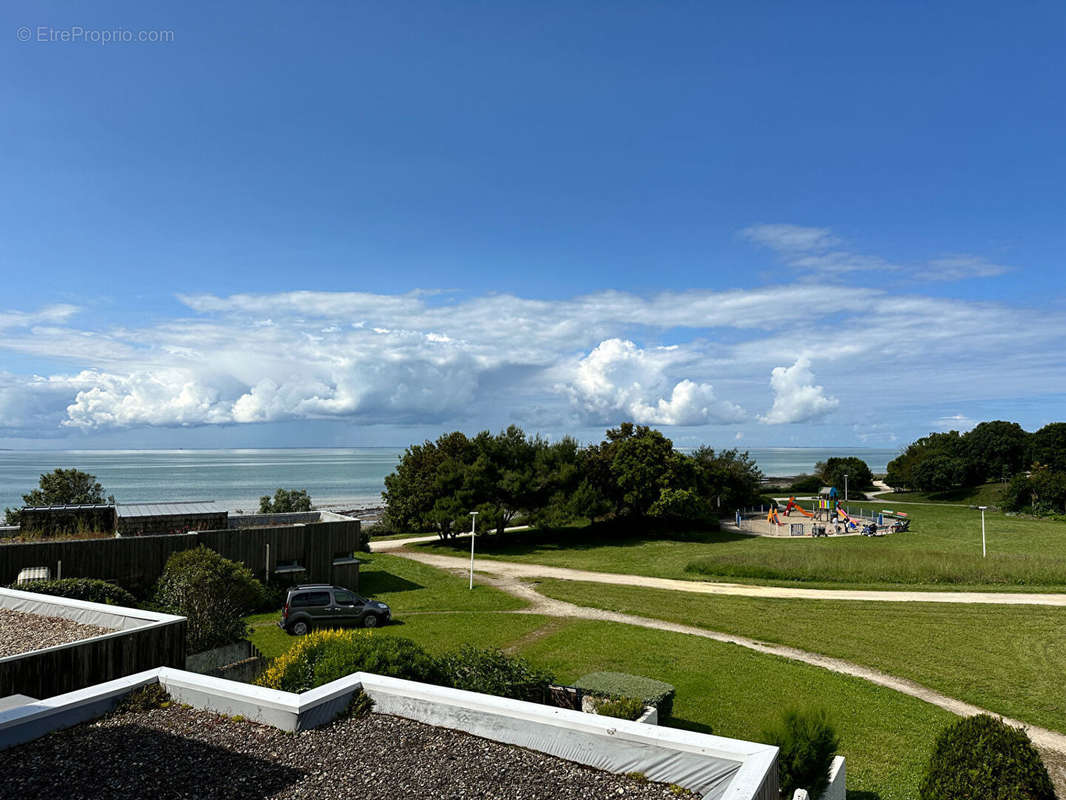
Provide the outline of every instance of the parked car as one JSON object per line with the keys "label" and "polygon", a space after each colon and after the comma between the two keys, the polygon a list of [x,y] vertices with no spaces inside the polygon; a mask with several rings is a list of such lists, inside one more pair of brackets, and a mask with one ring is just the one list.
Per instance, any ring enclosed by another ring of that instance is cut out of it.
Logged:
{"label": "parked car", "polygon": [[291,635],[304,635],[317,627],[330,628],[352,626],[372,628],[387,624],[391,618],[391,610],[387,604],[362,597],[346,588],[324,584],[308,584],[295,586],[289,590],[282,612],[279,625]]}

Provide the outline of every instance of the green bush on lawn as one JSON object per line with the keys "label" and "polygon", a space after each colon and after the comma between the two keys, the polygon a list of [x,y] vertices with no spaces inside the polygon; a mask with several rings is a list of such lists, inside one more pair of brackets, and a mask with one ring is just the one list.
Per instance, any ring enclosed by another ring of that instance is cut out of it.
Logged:
{"label": "green bush on lawn", "polygon": [[983,714],[958,721],[944,729],[937,738],[933,755],[920,790],[921,800],[955,800],[959,798],[981,798],[985,800],[1054,800],[1055,792],[1047,770],[1025,731],[1008,725],[991,715]]}
{"label": "green bush on lawn", "polygon": [[534,668],[526,659],[516,656],[508,656],[498,649],[480,648],[465,643],[457,649],[444,654],[438,662],[448,685],[460,689],[539,703],[544,702],[548,688],[555,678],[551,673]]}
{"label": "green bush on lawn", "polygon": [[595,672],[584,675],[575,682],[574,686],[589,694],[612,698],[625,697],[641,700],[643,705],[651,705],[657,709],[660,719],[668,718],[672,712],[673,703],[676,687],[664,682],[640,676],[614,672]]}

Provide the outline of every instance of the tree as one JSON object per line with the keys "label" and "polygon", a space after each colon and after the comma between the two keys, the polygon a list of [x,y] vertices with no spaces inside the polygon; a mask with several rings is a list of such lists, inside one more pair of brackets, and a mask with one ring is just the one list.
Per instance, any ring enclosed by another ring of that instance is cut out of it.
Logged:
{"label": "tree", "polygon": [[[39,481],[39,487],[21,496],[26,507],[39,507],[61,505],[98,505],[115,502],[113,496],[105,496],[105,491],[94,475],[72,468],[68,469],[57,468],[53,472],[42,474]],[[5,519],[7,525],[18,524],[18,511],[5,507]]]}
{"label": "tree", "polygon": [[[949,489],[961,484],[968,485],[974,481],[967,458],[964,440],[957,430],[944,433],[932,433],[915,441],[899,456],[888,464],[886,483],[897,489],[920,489],[924,491],[939,491]],[[936,457],[958,460],[948,469],[945,464],[921,466],[926,460]],[[919,471],[920,486],[916,480],[915,470]],[[939,476],[930,483],[930,475]]]}
{"label": "tree", "polygon": [[310,496],[306,490],[289,490],[278,488],[273,497],[273,501],[269,495],[260,497],[259,513],[263,514],[278,513],[307,512],[312,509]]}
{"label": "tree", "polygon": [[1002,496],[1003,505],[1010,511],[1029,511],[1034,514],[1066,514],[1066,472],[1052,470],[1042,464],[1034,464],[1030,473],[1015,475],[1004,490]]}
{"label": "tree", "polygon": [[1032,462],[1044,465],[1054,471],[1066,472],[1066,422],[1057,422],[1048,424],[1031,435],[1031,458]]}
{"label": "tree", "polygon": [[587,483],[577,492],[588,508],[586,515],[590,518],[605,515],[617,517],[642,517],[647,515],[651,507],[659,498],[662,489],[669,485],[668,478],[675,455],[672,442],[661,433],[646,426],[637,426],[630,422],[623,422],[619,427],[607,430],[605,440],[598,444],[587,447],[584,452],[583,462]]}
{"label": "tree", "polygon": [[1003,421],[991,421],[981,423],[963,436],[964,454],[972,473],[973,483],[1004,480],[1028,467],[1030,462],[1030,436],[1018,423]]}
{"label": "tree", "polygon": [[695,477],[697,491],[705,498],[712,509],[729,511],[754,504],[760,495],[763,476],[755,461],[747,451],[741,452],[734,448],[716,453],[711,447],[701,446],[694,451],[690,457],[696,469]]}
{"label": "tree", "polygon": [[458,528],[457,523],[465,519],[467,513],[475,508],[473,492],[469,490],[467,471],[469,466],[475,459],[476,450],[468,437],[459,431],[443,435],[434,442],[429,441],[407,448],[395,470],[385,478],[385,491],[382,496],[386,504],[385,524],[395,530],[436,531],[442,539],[454,537]]}
{"label": "tree", "polygon": [[833,457],[820,464],[821,470],[815,467],[825,486],[837,487],[842,492],[845,484],[844,476],[847,475],[847,487],[859,490],[864,490],[873,487],[873,475],[867,464],[862,460],[856,457]]}

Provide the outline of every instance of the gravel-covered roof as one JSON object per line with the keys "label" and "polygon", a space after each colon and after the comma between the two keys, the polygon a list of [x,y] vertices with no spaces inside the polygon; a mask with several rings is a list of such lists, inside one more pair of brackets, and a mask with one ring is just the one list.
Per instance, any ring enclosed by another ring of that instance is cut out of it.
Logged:
{"label": "gravel-covered roof", "polygon": [[167,708],[117,714],[37,739],[4,752],[3,788],[12,797],[61,797],[65,800],[109,797],[198,798],[358,798],[362,800],[423,800],[430,798],[521,800],[569,800],[678,798],[668,786],[600,771],[547,755],[392,716],[374,714],[358,719],[345,718],[318,729],[295,734],[173,704]]}
{"label": "gravel-covered roof", "polygon": [[112,629],[79,623],[66,618],[15,611],[10,609],[0,608],[0,658],[69,643],[112,632]]}

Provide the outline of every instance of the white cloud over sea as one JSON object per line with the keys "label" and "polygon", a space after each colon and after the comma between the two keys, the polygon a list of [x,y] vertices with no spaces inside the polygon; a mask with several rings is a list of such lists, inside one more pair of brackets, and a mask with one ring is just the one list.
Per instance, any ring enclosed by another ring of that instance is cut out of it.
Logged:
{"label": "white cloud over sea", "polygon": [[[0,371],[0,430],[25,436],[147,427],[192,427],[329,419],[381,425],[476,426],[509,420],[541,430],[610,424],[625,419],[663,426],[729,426],[729,434],[768,425],[829,424],[889,429],[900,408],[932,408],[925,420],[962,412],[963,403],[1066,393],[1066,372],[1060,343],[1066,332],[1066,315],[1060,311],[893,293],[885,289],[834,286],[832,310],[825,310],[824,288],[800,282],[739,291],[679,290],[646,296],[611,290],[558,301],[502,295],[461,298],[448,293],[418,292],[396,295],[331,292],[183,296],[186,314],[146,326],[94,328],[73,305],[4,314],[0,352],[48,361],[47,375]],[[774,232],[792,248],[833,247],[829,231],[801,229]],[[948,398],[955,404],[949,412],[937,405]]]}

